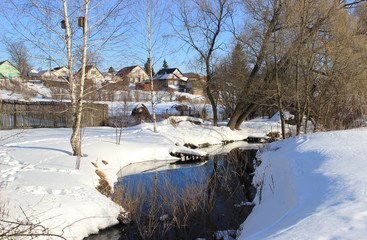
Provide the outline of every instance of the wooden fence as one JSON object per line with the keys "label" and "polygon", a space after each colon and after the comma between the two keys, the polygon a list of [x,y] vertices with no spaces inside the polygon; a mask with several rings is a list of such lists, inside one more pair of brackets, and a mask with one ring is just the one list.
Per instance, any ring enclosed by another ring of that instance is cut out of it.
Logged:
{"label": "wooden fence", "polygon": [[[0,100],[0,129],[27,128],[47,128],[68,127],[72,127],[71,103],[67,102],[27,102],[7,100]],[[82,126],[104,126],[108,124],[108,104],[84,104],[82,122]]]}

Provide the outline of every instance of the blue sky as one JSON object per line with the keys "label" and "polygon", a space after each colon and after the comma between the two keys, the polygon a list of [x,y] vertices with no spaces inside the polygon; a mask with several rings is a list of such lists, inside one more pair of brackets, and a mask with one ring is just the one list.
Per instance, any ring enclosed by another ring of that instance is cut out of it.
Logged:
{"label": "blue sky", "polygon": [[[197,61],[198,57],[197,53],[192,50],[188,51],[188,46],[183,44],[175,35],[173,30],[167,19],[171,19],[169,13],[171,12],[164,9],[172,7],[167,5],[163,9],[160,4],[158,12],[162,15],[163,19],[159,26],[157,37],[157,46],[153,50],[154,70],[158,71],[162,66],[164,58],[168,63],[169,67],[177,67],[183,72],[200,72]],[[122,40],[102,52],[103,59],[100,69],[102,72],[107,71],[111,65],[116,71],[126,66],[139,65],[143,67],[148,57],[147,51],[142,46],[147,37],[142,33],[140,24],[136,20],[132,19],[136,23],[129,26],[124,35]],[[225,33],[220,40],[224,42],[223,48],[217,51],[217,56],[222,56],[228,51],[232,41],[232,35],[229,33]],[[2,33],[6,33],[11,30],[4,15],[4,11],[0,11],[0,29]],[[0,60],[10,59],[6,51],[2,42],[0,42]],[[37,27],[33,21],[23,19],[26,26],[30,29]],[[48,67],[42,64],[37,61],[33,61],[33,68],[47,69]],[[51,67],[55,67],[62,64],[54,62]],[[31,53],[33,49],[26,41],[25,44],[29,45],[28,49]],[[127,12],[129,16],[134,10],[130,8]],[[7,0],[2,0],[2,7],[7,6],[5,2]],[[126,18],[121,18],[116,21],[124,21],[129,20]],[[18,37],[11,37],[14,41],[18,41]],[[161,4],[168,4],[163,0]],[[21,2],[25,0],[17,0],[17,2]],[[14,20],[13,16],[11,19]]]}

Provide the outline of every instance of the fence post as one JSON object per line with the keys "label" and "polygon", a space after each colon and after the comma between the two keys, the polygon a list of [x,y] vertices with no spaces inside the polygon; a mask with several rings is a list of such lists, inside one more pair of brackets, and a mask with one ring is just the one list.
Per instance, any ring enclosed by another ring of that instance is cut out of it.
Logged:
{"label": "fence post", "polygon": [[13,122],[13,128],[17,128],[17,109],[15,101],[14,104],[14,109],[13,120],[14,124]]}
{"label": "fence post", "polygon": [[108,119],[109,111],[108,113],[109,109],[108,104],[104,104],[103,107],[103,120],[104,118],[103,123],[104,126],[108,126],[109,124]]}

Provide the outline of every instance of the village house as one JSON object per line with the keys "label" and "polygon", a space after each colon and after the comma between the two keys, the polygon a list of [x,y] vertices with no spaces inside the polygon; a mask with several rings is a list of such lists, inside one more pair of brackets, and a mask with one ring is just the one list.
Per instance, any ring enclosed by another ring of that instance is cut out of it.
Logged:
{"label": "village house", "polygon": [[[87,65],[85,69],[85,84],[102,84],[104,80],[104,78],[103,74],[99,71],[97,67],[93,65]],[[80,70],[75,74],[75,77],[80,78],[82,69],[78,69]]]}
{"label": "village house", "polygon": [[37,77],[41,79],[42,80],[53,80],[62,78],[66,78],[66,77],[68,74],[68,68],[64,66],[62,67],[57,67],[50,70],[44,70],[39,72]]}
{"label": "village house", "polygon": [[27,77],[32,78],[37,77],[39,72],[39,71],[35,69],[32,69],[27,72]]}
{"label": "village house", "polygon": [[119,71],[117,72],[115,76],[112,77],[112,81],[118,82],[122,82],[126,85],[134,85],[137,83],[139,83],[145,81],[150,78],[149,77],[147,73],[146,73],[144,69],[137,65],[135,66],[131,66],[123,68]]}
{"label": "village house", "polygon": [[0,79],[7,79],[18,78],[20,75],[20,71],[12,64],[7,60],[0,62]]}
{"label": "village house", "polygon": [[183,75],[186,76],[188,78],[186,86],[186,92],[195,95],[204,95],[206,83],[204,79],[200,75],[193,73],[188,73]]}
{"label": "village house", "polygon": [[104,74],[103,72],[103,76],[105,80],[106,81],[112,81],[112,78],[115,76],[117,72],[105,72]]}
{"label": "village house", "polygon": [[184,92],[188,78],[184,76],[178,68],[170,68],[166,69],[161,69],[153,79],[154,81],[155,86],[157,86],[157,89],[162,90],[168,90],[175,91]]}

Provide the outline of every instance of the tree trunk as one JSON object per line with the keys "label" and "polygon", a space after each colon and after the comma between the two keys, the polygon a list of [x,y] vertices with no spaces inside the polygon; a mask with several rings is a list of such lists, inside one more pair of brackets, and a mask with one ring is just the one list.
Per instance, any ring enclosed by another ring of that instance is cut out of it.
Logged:
{"label": "tree trunk", "polygon": [[286,135],[285,122],[283,107],[281,106],[279,110],[281,123],[282,137],[284,139],[286,139]]}
{"label": "tree trunk", "polygon": [[154,94],[153,75],[152,56],[152,50],[151,37],[152,31],[151,18],[151,14],[150,9],[151,11],[149,0],[147,2],[147,19],[148,29],[147,33],[148,37],[148,44],[149,64],[149,72],[151,87],[151,99],[152,111],[154,127],[153,131],[156,133],[158,132],[157,128],[156,119],[155,107],[154,100]]}
{"label": "tree trunk", "polygon": [[[79,133],[80,131],[82,117],[83,103],[84,86],[86,62],[87,48],[87,24],[88,10],[89,0],[85,0],[84,8],[84,12],[83,37],[83,49],[82,64],[80,80],[76,87],[73,79],[73,75],[69,82],[72,82],[72,108],[73,120],[72,135],[70,141],[73,151],[73,156],[82,156],[81,147],[81,141]],[[66,38],[68,49],[69,74],[72,75],[72,62],[70,34],[70,27],[68,19],[67,11],[66,0],[63,0],[64,6],[64,15],[66,27]]]}
{"label": "tree trunk", "polygon": [[234,130],[237,124],[237,120],[239,119],[245,108],[244,103],[245,102],[241,102],[237,104],[230,119],[230,120],[227,125],[231,130]]}
{"label": "tree trunk", "polygon": [[240,129],[240,126],[242,123],[249,115],[250,114],[254,111],[257,106],[258,105],[254,103],[250,103],[248,107],[246,109],[237,120],[235,124],[235,129]]}
{"label": "tree trunk", "polygon": [[[268,47],[272,33],[274,32],[275,24],[279,16],[279,11],[277,11],[273,18],[270,22],[267,31],[264,36],[264,39],[261,46],[259,53],[257,57],[256,62],[250,74],[249,79],[249,85],[252,84],[253,80],[254,80],[256,75],[259,71],[262,63],[265,57],[266,51]],[[233,113],[227,126],[232,130],[233,130],[242,123],[243,119],[242,120],[240,119],[246,109],[245,103],[244,103],[248,86],[246,85],[242,91],[243,92],[242,97],[236,107]]]}
{"label": "tree trunk", "polygon": [[207,94],[208,97],[212,107],[213,115],[213,124],[214,126],[218,126],[218,121],[217,110],[217,106],[214,98],[211,92],[211,88],[209,84],[208,84],[206,88]]}
{"label": "tree trunk", "polygon": [[[249,84],[251,84],[255,78],[256,74],[257,74],[264,59],[266,54],[266,50],[268,47],[272,34],[272,33],[276,31],[275,26],[279,18],[280,12],[283,5],[276,1],[277,8],[274,9],[273,16],[272,20],[268,24],[266,33],[264,35],[263,41],[260,49],[256,59],[256,62],[253,68],[249,77]],[[293,42],[291,46],[288,50],[285,56],[291,56],[294,51],[301,45],[305,45],[309,39],[315,35],[319,30],[322,25],[326,20],[327,16],[319,18],[316,23],[312,27],[308,29],[306,36],[300,37]],[[242,91],[243,92],[242,97],[239,102],[234,111],[228,124],[228,127],[233,130],[235,128],[237,122],[242,114],[246,109],[244,107],[244,103],[246,95],[248,85],[246,85]],[[290,60],[287,58],[283,58],[285,59],[279,61],[279,66],[284,66]],[[335,8],[330,8],[328,14],[330,14]]]}
{"label": "tree trunk", "polygon": [[77,107],[77,110],[75,114],[74,112],[74,121],[72,129],[72,135],[70,141],[73,151],[73,155],[76,156],[82,156],[81,148],[81,144],[79,132],[81,123],[81,119],[82,113],[79,107]]}

